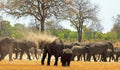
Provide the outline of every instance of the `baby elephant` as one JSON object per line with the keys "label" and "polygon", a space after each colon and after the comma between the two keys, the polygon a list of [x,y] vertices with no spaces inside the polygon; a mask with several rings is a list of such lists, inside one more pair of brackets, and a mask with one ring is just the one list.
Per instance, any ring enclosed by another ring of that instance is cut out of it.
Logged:
{"label": "baby elephant", "polygon": [[65,49],[63,49],[63,53],[61,57],[62,66],[70,66],[71,58],[73,53],[71,49],[67,48]]}

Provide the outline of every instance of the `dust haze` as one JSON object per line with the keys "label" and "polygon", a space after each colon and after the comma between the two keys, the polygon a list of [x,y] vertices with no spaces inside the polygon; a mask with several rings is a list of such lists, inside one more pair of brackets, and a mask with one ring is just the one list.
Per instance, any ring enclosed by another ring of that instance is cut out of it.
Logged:
{"label": "dust haze", "polygon": [[38,42],[42,41],[51,43],[52,42],[58,37],[53,36],[49,34],[43,33],[45,34],[41,33],[37,33],[29,32],[28,33],[26,36],[26,40],[34,41],[38,47]]}

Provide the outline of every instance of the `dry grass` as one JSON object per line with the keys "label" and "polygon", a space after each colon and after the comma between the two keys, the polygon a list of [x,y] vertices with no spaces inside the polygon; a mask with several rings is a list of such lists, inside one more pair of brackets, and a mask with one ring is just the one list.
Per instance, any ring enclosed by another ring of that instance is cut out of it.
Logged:
{"label": "dry grass", "polygon": [[50,66],[45,65],[41,65],[40,62],[41,61],[31,60],[33,61],[25,60],[16,60],[12,62],[9,62],[8,60],[4,60],[0,62],[0,70],[120,70],[120,63],[118,62],[86,62],[76,61],[72,61],[70,67],[62,67],[60,61],[58,66],[53,66],[53,62],[54,63],[53,61]]}

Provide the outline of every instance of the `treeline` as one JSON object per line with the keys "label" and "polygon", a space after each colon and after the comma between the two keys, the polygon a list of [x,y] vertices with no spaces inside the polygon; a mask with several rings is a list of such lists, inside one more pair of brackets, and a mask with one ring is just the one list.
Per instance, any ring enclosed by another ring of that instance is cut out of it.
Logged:
{"label": "treeline", "polygon": [[[31,26],[26,26],[23,24],[17,23],[12,26],[9,21],[4,20],[0,22],[0,36],[3,37],[7,36],[8,37],[12,37],[18,39],[23,39],[27,36],[28,32],[40,33],[39,32],[39,31],[36,26],[33,26],[29,25]],[[111,30],[112,31],[107,33],[97,32],[93,32],[91,29],[87,28],[84,24],[83,28],[82,39],[82,41],[92,41],[90,40],[95,41],[104,41],[106,40],[115,41],[120,39],[120,35],[119,31],[115,31],[116,27]],[[66,29],[60,25],[59,24],[47,23],[46,23],[47,24],[46,26],[45,33],[56,36],[64,40],[65,41],[71,42],[72,41],[77,41],[78,37],[77,31],[72,31],[68,29]]]}

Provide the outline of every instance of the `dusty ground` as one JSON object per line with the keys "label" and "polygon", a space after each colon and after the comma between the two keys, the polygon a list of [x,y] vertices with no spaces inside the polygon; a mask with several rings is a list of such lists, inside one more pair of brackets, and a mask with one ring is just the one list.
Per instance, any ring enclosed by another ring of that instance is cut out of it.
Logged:
{"label": "dusty ground", "polygon": [[0,62],[0,70],[120,70],[120,63],[118,62],[88,62],[76,61],[72,61],[70,67],[62,67],[60,61],[59,62],[58,66],[53,66],[53,62],[54,64],[53,60],[50,66],[48,66],[46,64],[46,63],[45,61],[45,65],[42,65],[41,66],[40,61],[34,60],[31,61],[27,60],[15,60],[11,62],[8,61],[8,60],[4,60]]}

